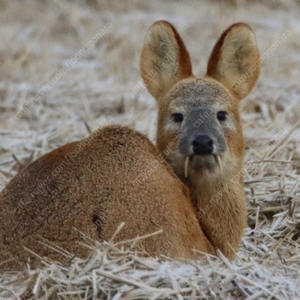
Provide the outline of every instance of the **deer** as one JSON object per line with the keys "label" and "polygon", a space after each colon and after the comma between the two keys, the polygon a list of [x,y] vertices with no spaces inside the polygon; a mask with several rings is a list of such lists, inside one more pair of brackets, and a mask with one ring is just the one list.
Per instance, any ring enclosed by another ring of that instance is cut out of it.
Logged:
{"label": "deer", "polygon": [[[45,241],[79,257],[87,258],[90,254],[90,249],[80,242],[83,234],[96,241],[122,241],[145,235],[151,236],[141,240],[140,246],[150,257],[163,255],[185,260],[197,258],[204,253],[215,255],[218,249],[232,260],[240,242],[247,215],[242,172],[244,147],[240,112],[240,100],[248,94],[256,82],[259,72],[259,56],[253,31],[246,24],[235,24],[224,32],[214,48],[209,60],[207,73],[204,78],[197,78],[192,75],[190,58],[181,38],[173,26],[164,20],[153,24],[147,35],[141,57],[141,74],[150,93],[156,98],[159,110],[156,147],[143,135],[129,128],[116,125],[111,125],[97,130],[85,139],[64,145],[44,155],[22,169],[7,185],[0,194],[0,267],[11,268],[40,267],[44,258],[65,263],[65,253],[48,246]],[[116,231],[124,221],[125,227],[116,235]],[[162,234],[150,234],[162,229]]]}
{"label": "deer", "polygon": [[[215,251],[198,224],[195,211],[187,189],[174,173],[171,167],[164,160],[157,149],[150,140],[143,135],[129,128],[116,125],[109,125],[95,131],[85,139],[64,145],[42,156],[27,166],[23,167],[19,172],[7,185],[0,194],[0,268],[18,269],[42,267],[47,261],[68,264],[73,255],[87,260],[91,252],[90,248],[85,245],[83,237],[100,242],[109,241],[118,242],[149,235],[147,239],[141,239],[137,246],[142,255],[159,256],[163,255],[180,259],[193,259],[200,253],[215,254]],[[122,223],[126,223],[121,231],[115,234]],[[161,230],[161,234],[151,235]]]}
{"label": "deer", "polygon": [[260,72],[260,63],[259,52],[255,36],[251,28],[246,23],[235,23],[223,32],[213,48],[208,61],[206,73],[203,77],[197,77],[193,75],[190,56],[181,37],[173,25],[166,21],[158,21],[151,26],[146,36],[140,57],[140,72],[146,87],[151,95],[155,98],[158,109],[157,134],[156,143],[158,149],[180,179],[189,189],[199,225],[213,247],[219,250],[229,259],[233,259],[240,244],[247,221],[246,201],[243,183],[243,168],[244,148],[243,131],[240,110],[241,100],[248,95],[256,83]]}

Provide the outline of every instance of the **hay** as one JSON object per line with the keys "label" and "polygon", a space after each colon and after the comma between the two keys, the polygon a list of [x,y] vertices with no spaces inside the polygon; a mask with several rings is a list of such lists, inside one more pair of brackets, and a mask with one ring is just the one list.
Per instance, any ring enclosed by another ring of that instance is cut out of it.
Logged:
{"label": "hay", "polygon": [[[287,270],[295,272],[293,268],[281,269],[274,275],[268,265],[251,259],[247,262],[239,257],[235,263],[231,263],[219,252],[219,258],[207,255],[202,261],[191,261],[185,264],[171,259],[164,262],[151,258],[141,257],[142,252],[136,253],[125,247],[121,248],[111,242],[94,245],[91,240],[87,246],[93,251],[90,257],[86,260],[72,257],[72,262],[67,267],[57,263],[45,262],[45,267],[41,270],[29,270],[17,273],[12,271],[2,272],[2,279],[5,285],[0,285],[1,299],[5,299],[18,295],[23,299],[114,299],[192,299],[226,299],[230,296],[237,298],[255,299],[264,295],[278,299],[278,292],[288,295],[297,294],[297,285],[291,282],[287,282],[285,278]],[[124,240],[124,244],[132,244],[145,237],[141,237],[128,243]]]}
{"label": "hay", "polygon": [[[235,261],[229,262],[220,254],[219,258],[207,257],[202,261],[195,261],[185,264],[170,260],[163,262],[149,258],[143,258],[124,245],[114,245],[113,241],[101,244],[86,241],[94,252],[88,260],[81,260],[66,252],[66,261],[72,261],[69,267],[45,261],[45,269],[16,272],[0,271],[0,298],[15,299],[23,294],[23,299],[162,299],[300,299],[300,253],[299,248],[300,226],[300,97],[299,74],[300,70],[299,7],[294,1],[275,1],[273,5],[266,5],[256,1],[225,1],[220,4],[216,1],[160,2],[118,1],[47,1],[29,0],[25,3],[20,1],[0,1],[0,65],[0,190],[25,165],[47,152],[65,143],[85,137],[90,131],[107,124],[123,124],[139,130],[154,140],[157,114],[155,102],[146,91],[140,81],[139,70],[139,56],[145,34],[152,22],[164,18],[174,23],[184,39],[191,54],[195,74],[204,74],[207,60],[214,43],[222,31],[233,22],[241,21],[249,23],[255,32],[263,61],[259,83],[243,103],[243,116],[246,151],[244,173],[249,215],[247,228]],[[89,52],[79,52],[90,42]]]}

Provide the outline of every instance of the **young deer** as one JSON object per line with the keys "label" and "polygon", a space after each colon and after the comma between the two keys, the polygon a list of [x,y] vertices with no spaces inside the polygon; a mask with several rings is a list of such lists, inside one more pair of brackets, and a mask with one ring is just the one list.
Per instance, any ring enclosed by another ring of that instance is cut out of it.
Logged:
{"label": "young deer", "polygon": [[243,187],[243,167],[244,145],[241,119],[240,114],[240,100],[246,96],[254,86],[258,78],[260,65],[259,54],[254,34],[248,25],[241,23],[234,24],[223,33],[217,42],[209,58],[206,75],[202,78],[198,78],[193,75],[189,54],[183,42],[175,28],[169,23],[165,21],[159,21],[152,25],[147,35],[141,56],[141,75],[149,91],[157,101],[158,109],[157,147],[171,166],[180,179],[189,187],[200,225],[203,231],[215,249],[220,249],[228,258],[233,258],[240,242],[246,222],[246,202]]}
{"label": "young deer", "polygon": [[183,258],[194,258],[192,248],[213,254],[214,250],[202,231],[195,217],[195,212],[187,190],[160,155],[152,143],[142,135],[128,128],[116,126],[111,126],[94,132],[91,136],[78,142],[67,144],[41,157],[18,173],[0,194],[0,268],[24,268],[29,257],[31,267],[39,266],[40,262],[26,247],[40,256],[62,261],[65,257],[40,243],[45,239],[77,256],[86,257],[90,251],[80,244],[81,235],[73,228],[75,227],[88,236],[98,241],[109,240],[121,223],[125,221],[125,226],[116,237],[116,240],[130,239],[139,236],[149,234],[162,229],[163,233],[144,240],[141,245],[152,256],[163,254]]}

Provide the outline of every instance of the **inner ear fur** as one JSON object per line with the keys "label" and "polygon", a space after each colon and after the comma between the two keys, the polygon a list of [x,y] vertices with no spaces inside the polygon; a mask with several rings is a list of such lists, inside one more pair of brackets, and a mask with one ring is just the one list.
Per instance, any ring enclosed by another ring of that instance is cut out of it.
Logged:
{"label": "inner ear fur", "polygon": [[244,98],[253,88],[258,78],[260,70],[260,62],[259,53],[254,33],[248,25],[243,23],[236,23],[229,27],[221,36],[214,47],[209,59],[206,75],[211,77],[217,80],[223,84],[234,94],[240,99]]}
{"label": "inner ear fur", "polygon": [[146,86],[149,92],[157,99],[161,98],[173,85],[179,81],[192,75],[192,70],[190,56],[180,36],[172,24],[166,21],[158,21],[151,26],[147,34],[141,54],[140,65],[141,75]]}

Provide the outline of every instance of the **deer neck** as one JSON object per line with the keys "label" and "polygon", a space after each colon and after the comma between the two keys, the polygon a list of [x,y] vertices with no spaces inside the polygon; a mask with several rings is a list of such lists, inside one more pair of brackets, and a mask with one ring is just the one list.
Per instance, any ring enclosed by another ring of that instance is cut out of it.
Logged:
{"label": "deer neck", "polygon": [[196,209],[197,214],[197,218],[204,232],[211,243],[216,249],[220,249],[229,259],[234,258],[236,252],[242,236],[246,223],[247,210],[246,209],[246,201],[244,193],[242,172],[241,170],[230,175],[228,174],[213,180],[207,176],[201,176],[201,178],[193,177],[187,184],[191,191],[192,199]]}

